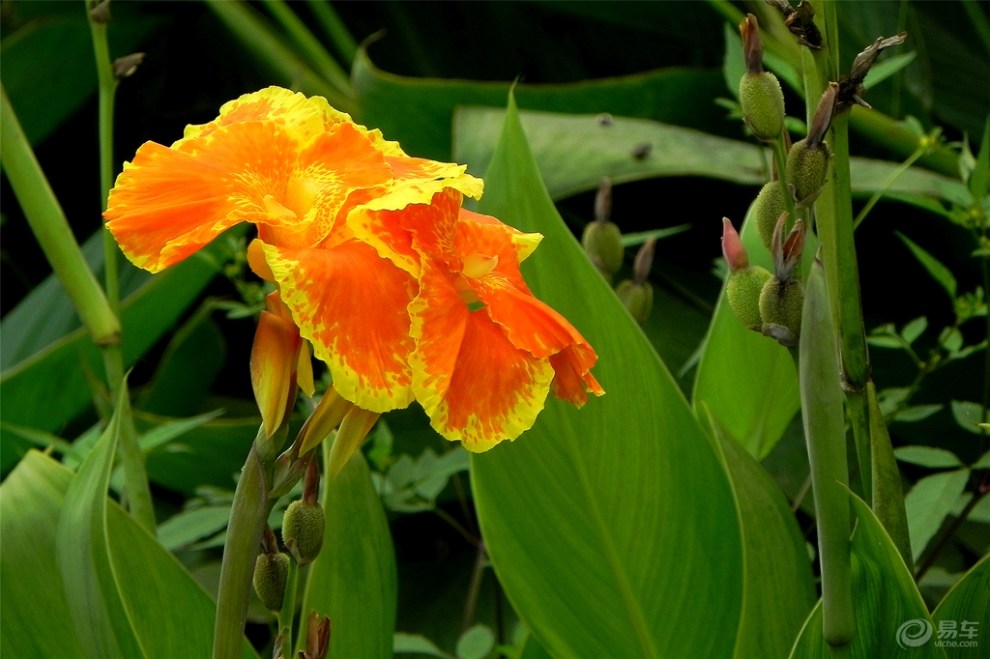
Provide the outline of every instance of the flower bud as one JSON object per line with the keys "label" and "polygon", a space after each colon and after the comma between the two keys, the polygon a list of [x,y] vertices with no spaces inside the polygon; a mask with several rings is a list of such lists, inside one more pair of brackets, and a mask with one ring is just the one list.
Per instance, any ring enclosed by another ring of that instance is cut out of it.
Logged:
{"label": "flower bud", "polygon": [[597,191],[594,207],[594,220],[585,227],[582,237],[582,244],[591,261],[607,280],[611,281],[613,274],[621,268],[624,256],[624,251],[621,241],[621,233],[617,225],[610,221],[612,200],[612,187],[611,180],[607,177],[603,177]]}
{"label": "flower bud", "polygon": [[803,286],[799,279],[771,277],[763,288],[759,300],[759,308],[763,324],[762,329],[764,334],[773,338],[786,347],[792,347],[797,345],[800,330],[803,302]]}
{"label": "flower bud", "polygon": [[770,250],[774,230],[781,215],[786,209],[784,198],[778,181],[770,181],[762,187],[753,204],[753,213],[761,239],[765,246]]}
{"label": "flower bud", "polygon": [[761,266],[750,266],[730,272],[726,285],[726,293],[729,304],[733,311],[739,319],[748,329],[760,331],[762,327],[762,317],[760,309],[760,303],[761,293],[767,283],[771,278],[770,272]]}
{"label": "flower bud", "polygon": [[257,558],[253,578],[254,589],[261,601],[268,610],[277,611],[282,608],[289,568],[289,556],[283,552],[271,553],[262,552]]}
{"label": "flower bud", "polygon": [[786,165],[786,179],[793,192],[794,198],[799,207],[805,207],[811,204],[817,197],[825,181],[830,154],[827,143],[811,144],[807,138],[793,144],[788,154]]}
{"label": "flower bud", "polygon": [[301,565],[311,562],[318,556],[323,544],[325,524],[325,514],[321,506],[316,503],[310,503],[304,500],[298,500],[292,502],[287,508],[283,517],[282,533],[283,543]]}
{"label": "flower bud", "polygon": [[783,93],[779,81],[773,73],[765,71],[758,73],[745,73],[740,81],[739,96],[744,120],[757,138],[763,141],[772,141],[777,139],[783,130],[785,113]]}
{"label": "flower bud", "polygon": [[651,284],[645,281],[641,282],[630,280],[623,280],[616,288],[616,295],[637,322],[643,324],[649,316],[653,305],[653,290]]}

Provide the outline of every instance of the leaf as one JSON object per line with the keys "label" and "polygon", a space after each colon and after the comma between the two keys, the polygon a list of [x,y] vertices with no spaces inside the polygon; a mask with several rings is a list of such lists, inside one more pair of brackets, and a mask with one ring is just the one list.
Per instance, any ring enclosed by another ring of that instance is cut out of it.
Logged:
{"label": "leaf", "polygon": [[965,626],[971,633],[960,633],[952,640],[961,641],[975,641],[976,645],[960,645],[954,648],[950,647],[946,649],[946,654],[950,657],[968,658],[976,655],[976,649],[986,643],[987,630],[990,629],[990,598],[986,597],[990,589],[990,556],[983,556],[951,589],[940,602],[932,617],[937,629],[949,628],[964,632],[963,622],[969,622]]}
{"label": "leaf", "polygon": [[907,323],[902,330],[901,335],[908,344],[908,346],[921,336],[927,327],[927,317],[921,316]]}
{"label": "leaf", "polygon": [[[5,606],[0,622],[0,655],[7,657],[57,657],[66,659],[85,656],[81,642],[71,621],[57,552],[66,551],[56,547],[56,527],[66,503],[66,492],[76,476],[63,466],[37,451],[29,451],[0,487],[0,586],[3,602],[17,602],[17,606]],[[210,656],[215,608],[213,601],[186,569],[113,502],[106,506],[110,557],[120,590],[121,605],[128,613],[114,624],[125,624],[129,618],[149,657],[162,658]],[[257,655],[245,640],[242,657],[257,659]],[[78,538],[69,546],[79,551]],[[111,654],[99,659],[112,659]]]}
{"label": "leaf", "polygon": [[754,458],[710,418],[716,436],[723,464],[730,475],[742,529],[744,560],[744,579],[743,602],[739,633],[736,639],[734,656],[743,659],[750,657],[786,657],[816,599],[809,558],[805,541],[798,528],[794,517],[778,486]]}
{"label": "leaf", "polygon": [[111,561],[107,523],[107,490],[119,434],[122,414],[130,414],[123,394],[117,401],[117,410],[106,429],[80,467],[65,493],[65,501],[56,531],[56,553],[71,621],[81,642],[84,655],[88,657],[147,657],[147,652],[136,636],[118,594],[118,588]]}
{"label": "leaf", "polygon": [[487,190],[479,209],[527,231],[539,231],[546,236],[539,251],[523,265],[532,290],[572,321],[598,351],[600,359],[594,371],[607,393],[578,410],[551,399],[533,428],[513,443],[471,458],[472,481],[481,530],[497,575],[516,611],[550,654],[557,656],[730,656],[740,614],[742,553],[734,502],[726,474],[671,377],[631,317],[621,307],[607,284],[594,270],[556,212],[540,180],[511,96],[503,135],[486,175]]}
{"label": "leaf", "polygon": [[895,234],[904,242],[915,257],[922,265],[933,279],[945,289],[952,301],[956,299],[956,289],[957,285],[955,277],[948,268],[925,250],[899,231],[895,231]]}
{"label": "leaf", "polygon": [[984,413],[984,409],[982,405],[974,402],[953,400],[950,404],[953,416],[957,424],[962,428],[976,434],[982,434],[980,429],[977,424],[983,421]]}
{"label": "leaf", "polygon": [[925,446],[905,446],[895,449],[894,454],[901,461],[934,469],[958,467],[965,466],[955,454],[947,450],[935,447]]}
{"label": "leaf", "polygon": [[[396,616],[397,582],[394,551],[388,526],[380,501],[372,485],[370,472],[362,453],[357,450],[337,476],[325,482],[321,503],[327,513],[323,549],[309,569],[303,597],[302,611],[305,615],[314,610],[332,619],[333,629],[329,657],[382,657],[391,655]],[[324,441],[324,463],[328,459],[329,447]]]}
{"label": "leaf", "polygon": [[916,52],[908,52],[900,54],[878,61],[869,71],[863,83],[866,89],[871,89],[884,80],[894,75],[906,67],[916,58]]}
{"label": "leaf", "polygon": [[952,511],[963,492],[971,471],[964,468],[948,472],[937,473],[920,479],[908,493],[905,502],[910,529],[911,543],[915,561],[917,561],[932,538],[937,532],[945,519]]}
{"label": "leaf", "polygon": [[230,506],[206,506],[183,511],[173,516],[159,526],[157,534],[159,541],[166,550],[174,551],[184,548],[205,537],[214,535],[226,528],[230,515]]}
{"label": "leaf", "polygon": [[915,405],[906,407],[899,410],[894,414],[892,421],[907,422],[915,422],[923,420],[939,412],[945,406],[941,404],[927,404],[923,405]]}
{"label": "leaf", "polygon": [[535,85],[404,77],[380,70],[372,62],[365,47],[358,50],[352,70],[353,86],[358,96],[362,123],[379,128],[390,139],[398,140],[411,155],[446,160],[451,158],[451,126],[456,108],[466,106],[491,106],[502,108],[510,86],[514,89],[521,107],[550,111],[591,114],[610,113],[616,116],[647,118],[680,125],[706,126],[721,119],[721,111],[709,100],[724,92],[718,72],[679,67],[571,84]]}
{"label": "leaf", "polygon": [[491,629],[487,626],[478,624],[473,626],[464,632],[458,640],[456,650],[457,659],[483,659],[488,656],[495,644],[495,636]]}
{"label": "leaf", "polygon": [[[833,649],[825,642],[822,632],[822,608],[820,602],[809,618],[790,655],[794,659],[830,659],[834,657],[867,658],[878,657],[944,658],[945,654],[932,643],[912,645],[909,636],[916,628],[907,624],[915,623],[923,629],[932,625],[927,609],[910,573],[905,566],[893,544],[866,504],[852,494],[852,511],[857,521],[851,544],[852,560],[853,611],[856,627],[852,642],[848,646]],[[901,648],[910,652],[899,651],[898,643],[902,643]]]}
{"label": "leaf", "polygon": [[393,640],[393,652],[396,654],[421,654],[450,659],[451,655],[443,651],[439,648],[431,641],[423,636],[419,635],[400,632],[395,632]]}

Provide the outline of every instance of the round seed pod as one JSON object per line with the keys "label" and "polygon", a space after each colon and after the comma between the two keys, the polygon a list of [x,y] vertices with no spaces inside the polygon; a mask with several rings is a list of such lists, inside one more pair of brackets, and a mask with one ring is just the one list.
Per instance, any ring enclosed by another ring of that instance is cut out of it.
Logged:
{"label": "round seed pod", "polygon": [[744,119],[757,138],[764,141],[772,141],[778,138],[783,129],[785,113],[783,93],[779,82],[775,75],[766,71],[756,73],[745,73],[740,81],[739,96]]}
{"label": "round seed pod", "polygon": [[323,544],[325,524],[325,514],[321,506],[299,500],[291,502],[283,515],[282,535],[284,544],[294,556],[300,565],[310,562],[318,556]]}
{"label": "round seed pod", "polygon": [[613,274],[621,268],[624,260],[624,249],[621,242],[621,232],[618,226],[610,221],[594,221],[587,224],[582,235],[582,245],[594,265],[610,280]]}
{"label": "round seed pod", "polygon": [[730,273],[726,287],[726,293],[729,304],[733,311],[742,323],[751,330],[760,331],[762,326],[762,320],[759,303],[761,292],[771,276],[770,272],[760,266],[751,266]]}
{"label": "round seed pod", "polygon": [[253,578],[254,589],[262,603],[270,610],[277,611],[281,609],[285,592],[289,567],[289,556],[281,552],[272,554],[262,553],[257,557]]}
{"label": "round seed pod", "polygon": [[830,153],[826,143],[810,144],[806,138],[793,144],[788,154],[785,170],[788,183],[792,186],[795,200],[800,208],[809,205],[818,195],[825,181]]}
{"label": "round seed pod", "polygon": [[759,300],[759,308],[763,324],[762,329],[763,333],[775,339],[784,346],[791,347],[797,345],[800,329],[804,294],[802,282],[795,278],[781,279],[774,277],[769,279],[763,288]]}
{"label": "round seed pod", "polygon": [[786,209],[779,181],[770,181],[762,187],[753,204],[753,213],[757,223],[757,227],[763,244],[769,249],[771,248],[772,236],[779,217]]}
{"label": "round seed pod", "polygon": [[616,288],[616,295],[638,323],[643,324],[648,317],[653,305],[653,289],[649,282],[638,283],[631,280],[623,280]]}

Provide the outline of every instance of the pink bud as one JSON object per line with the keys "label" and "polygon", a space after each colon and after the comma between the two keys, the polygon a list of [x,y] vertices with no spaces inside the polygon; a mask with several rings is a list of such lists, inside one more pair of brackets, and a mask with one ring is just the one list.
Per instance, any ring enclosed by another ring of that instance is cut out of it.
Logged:
{"label": "pink bud", "polygon": [[729,219],[724,217],[723,220],[723,226],[722,247],[723,255],[729,266],[729,270],[733,272],[745,268],[749,265],[748,258],[745,248],[737,232]]}

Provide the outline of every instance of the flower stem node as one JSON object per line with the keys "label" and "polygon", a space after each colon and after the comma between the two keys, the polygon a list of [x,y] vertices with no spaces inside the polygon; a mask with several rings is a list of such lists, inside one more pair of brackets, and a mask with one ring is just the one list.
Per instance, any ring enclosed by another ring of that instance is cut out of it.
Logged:
{"label": "flower stem node", "polygon": [[791,187],[795,201],[800,208],[808,207],[817,198],[825,181],[830,153],[827,143],[823,142],[813,144],[806,138],[793,144],[788,154],[786,165],[786,179]]}
{"label": "flower stem node", "polygon": [[253,578],[254,589],[264,606],[271,611],[277,611],[281,609],[286,588],[290,560],[288,555],[282,552],[272,553],[271,554],[263,552],[257,556]]}
{"label": "flower stem node", "polygon": [[785,113],[783,93],[779,81],[773,73],[766,71],[758,73],[745,73],[740,81],[739,95],[743,116],[746,123],[758,139],[768,142],[776,140],[783,130]]}
{"label": "flower stem node", "polygon": [[760,308],[761,293],[771,278],[770,272],[761,266],[750,266],[731,272],[726,285],[726,293],[729,304],[733,311],[742,323],[748,328],[758,332],[762,330],[763,323]]}
{"label": "flower stem node", "polygon": [[321,506],[315,503],[309,503],[304,500],[298,500],[291,503],[284,513],[282,529],[283,543],[300,565],[308,564],[318,556],[323,545],[325,524],[325,514]]}
{"label": "flower stem node", "polygon": [[786,347],[797,346],[800,330],[804,295],[803,286],[799,279],[789,277],[784,279],[773,277],[766,282],[759,297],[759,308],[762,321],[762,332]]}
{"label": "flower stem node", "polygon": [[651,284],[645,281],[639,282],[627,279],[620,282],[616,288],[616,295],[637,322],[643,324],[649,316],[653,305],[653,290]]}
{"label": "flower stem node", "polygon": [[785,202],[779,181],[770,181],[762,187],[753,204],[753,213],[762,242],[769,249],[771,248],[773,233],[780,217],[786,210]]}

